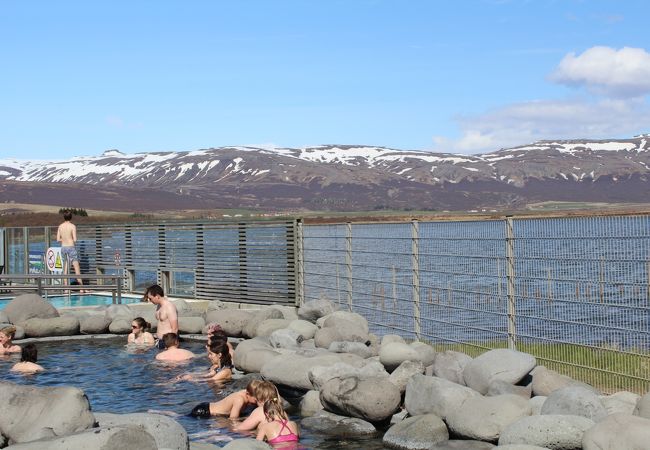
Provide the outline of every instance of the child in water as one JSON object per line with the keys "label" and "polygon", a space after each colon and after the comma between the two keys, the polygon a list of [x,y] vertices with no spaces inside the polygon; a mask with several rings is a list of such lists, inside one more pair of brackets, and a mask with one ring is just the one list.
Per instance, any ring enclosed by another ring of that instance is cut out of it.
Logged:
{"label": "child in water", "polygon": [[24,346],[21,352],[21,361],[15,364],[11,369],[11,371],[25,373],[33,373],[42,371],[45,369],[37,363],[37,349],[35,344],[31,343]]}
{"label": "child in water", "polygon": [[274,398],[281,402],[282,400],[276,387],[272,382],[266,381],[262,381],[256,390],[257,408],[242,422],[234,427],[234,431],[240,432],[245,431],[250,431],[255,429],[262,423],[266,421],[266,417],[264,411],[264,404]]}
{"label": "child in water", "polygon": [[207,403],[202,403],[196,406],[189,415],[196,417],[205,418],[218,415],[223,416],[227,416],[232,419],[239,417],[243,409],[248,405],[255,405],[259,404],[257,396],[260,395],[258,391],[259,387],[263,382],[260,380],[253,380],[248,383],[245,389],[233,393],[217,402]]}
{"label": "child in water", "polygon": [[291,443],[299,442],[299,430],[297,424],[289,419],[281,403],[279,398],[274,398],[264,403],[263,409],[266,421],[261,423],[258,428],[256,440],[265,440],[270,444],[274,446],[278,444]]}

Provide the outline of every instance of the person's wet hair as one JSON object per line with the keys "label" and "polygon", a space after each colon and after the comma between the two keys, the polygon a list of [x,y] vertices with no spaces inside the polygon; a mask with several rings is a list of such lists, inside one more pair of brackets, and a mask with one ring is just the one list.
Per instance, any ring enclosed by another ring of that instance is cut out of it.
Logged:
{"label": "person's wet hair", "polygon": [[148,330],[151,328],[151,324],[147,322],[144,318],[140,317],[137,317],[132,321],[135,322],[140,329],[144,331]]}
{"label": "person's wet hair", "polygon": [[167,333],[162,336],[162,339],[167,349],[173,346],[177,346],[179,345],[179,341],[178,336],[176,333]]}
{"label": "person's wet hair", "polygon": [[69,210],[64,210],[63,213],[63,217],[65,221],[70,221],[72,218],[72,212]]}
{"label": "person's wet hair", "polygon": [[249,382],[246,387],[246,390],[249,396],[254,397],[256,397],[256,393],[257,389],[262,382],[262,380],[256,379],[254,379]]}
{"label": "person's wet hair", "polygon": [[288,420],[288,417],[283,407],[279,397],[274,397],[264,403],[263,407],[264,413],[267,418],[271,420]]}
{"label": "person's wet hair", "polygon": [[21,362],[26,362],[37,363],[37,349],[35,344],[30,343],[21,348]]}
{"label": "person's wet hair", "polygon": [[220,356],[221,366],[232,366],[232,360],[227,343],[227,340],[222,340],[218,339],[210,342],[208,346],[210,352],[222,355]]}
{"label": "person's wet hair", "polygon": [[156,284],[155,284],[151,286],[145,291],[145,296],[149,295],[156,296],[164,297],[164,291],[162,287]]}
{"label": "person's wet hair", "polygon": [[16,331],[16,327],[14,326],[6,326],[2,328],[1,327],[0,332],[9,337],[12,338],[14,337]]}
{"label": "person's wet hair", "polygon": [[254,396],[257,400],[259,402],[265,403],[270,400],[274,398],[280,398],[280,396],[276,386],[272,382],[266,381],[261,381],[259,385],[256,387]]}

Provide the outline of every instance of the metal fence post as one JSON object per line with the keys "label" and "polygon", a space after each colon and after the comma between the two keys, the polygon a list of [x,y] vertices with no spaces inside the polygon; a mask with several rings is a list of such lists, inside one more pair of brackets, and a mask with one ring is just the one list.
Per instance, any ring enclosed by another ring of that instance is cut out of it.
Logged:
{"label": "metal fence post", "polygon": [[295,227],[294,239],[295,259],[295,278],[296,282],[295,293],[296,297],[295,302],[297,307],[303,306],[304,302],[304,232],[302,219],[298,219],[294,221]]}
{"label": "metal fence post", "polygon": [[512,216],[506,216],[505,222],[506,230],[506,270],[507,288],[508,306],[507,310],[508,328],[508,348],[516,351],[516,327],[515,288],[515,271],[514,248],[514,241],[513,220]]}
{"label": "metal fence post", "polygon": [[420,302],[420,282],[419,259],[419,222],[416,220],[412,220],[412,256],[411,254],[412,265],[413,301],[414,309],[414,327],[416,339],[420,341],[421,335]]}
{"label": "metal fence post", "polygon": [[347,284],[348,306],[349,311],[352,312],[352,291],[353,287],[352,272],[352,225],[349,221],[346,224],[346,256],[347,278]]}

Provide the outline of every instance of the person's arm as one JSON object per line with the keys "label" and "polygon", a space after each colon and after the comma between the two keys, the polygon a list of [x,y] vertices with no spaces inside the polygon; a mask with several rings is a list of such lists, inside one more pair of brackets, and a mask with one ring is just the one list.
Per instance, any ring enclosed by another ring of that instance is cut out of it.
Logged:
{"label": "person's arm", "polygon": [[223,369],[210,378],[213,381],[219,382],[224,381],[230,380],[232,377],[232,371],[229,369]]}
{"label": "person's arm", "polygon": [[256,439],[259,440],[264,441],[264,440],[266,436],[266,427],[262,425],[262,426],[259,427],[257,432]]}
{"label": "person's arm", "polygon": [[260,406],[255,409],[246,419],[235,427],[235,431],[247,431],[254,430],[259,424],[263,422],[264,416],[263,407]]}
{"label": "person's arm", "polygon": [[73,223],[71,231],[71,235],[73,242],[73,244],[76,244],[77,239],[76,228],[76,227]]}
{"label": "person's arm", "polygon": [[61,226],[59,226],[57,230],[57,235],[56,239],[58,242],[62,242],[63,238],[62,237]]}
{"label": "person's arm", "polygon": [[172,332],[178,335],[178,319],[176,307],[170,302],[168,306],[168,308],[167,312],[168,318]]}
{"label": "person's arm", "polygon": [[132,333],[128,335],[127,342],[129,343],[133,343],[135,339],[135,337],[133,333]]}

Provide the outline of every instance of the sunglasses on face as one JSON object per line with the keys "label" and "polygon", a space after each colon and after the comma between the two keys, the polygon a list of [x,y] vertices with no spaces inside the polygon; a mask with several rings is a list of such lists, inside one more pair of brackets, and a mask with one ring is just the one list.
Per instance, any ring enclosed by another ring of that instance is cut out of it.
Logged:
{"label": "sunglasses on face", "polygon": [[137,325],[132,325],[131,328],[134,329],[138,329],[141,327],[135,326]]}

